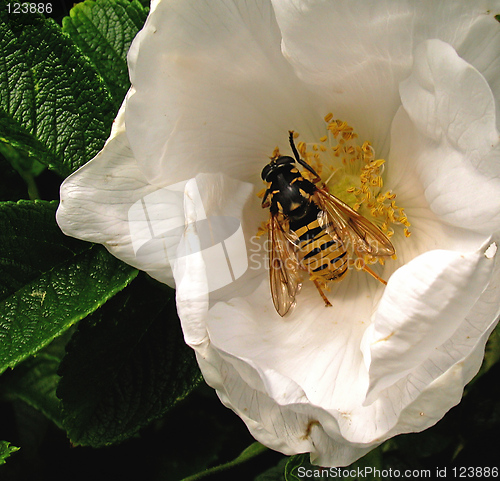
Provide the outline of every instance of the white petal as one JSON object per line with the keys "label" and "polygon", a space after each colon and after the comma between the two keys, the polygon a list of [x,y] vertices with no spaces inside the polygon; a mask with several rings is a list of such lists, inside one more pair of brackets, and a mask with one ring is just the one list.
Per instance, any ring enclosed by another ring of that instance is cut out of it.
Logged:
{"label": "white petal", "polygon": [[497,128],[500,128],[500,54],[500,26],[494,15],[489,15],[484,17],[481,22],[477,22],[471,25],[469,33],[464,41],[459,45],[455,45],[458,55],[471,64],[484,76],[494,95],[496,108]]}
{"label": "white petal", "polygon": [[[449,251],[431,251],[418,257],[395,272],[390,279],[372,323],[365,333],[363,341],[363,351],[369,372],[370,384],[366,400],[368,404],[374,401],[381,391],[394,384],[424,362],[459,329],[467,313],[471,310],[490,281],[494,265],[494,261],[485,257],[484,253],[489,243],[478,252],[467,254]],[[454,355],[464,358],[464,353],[459,349]],[[468,333],[463,333],[464,339]]]}
{"label": "white petal", "polygon": [[[362,395],[367,386],[362,357],[359,348],[359,342],[367,325],[364,321],[369,318],[378,286],[370,286],[372,280],[363,273],[353,272],[350,279],[345,279],[342,284],[332,289],[333,308],[326,308],[312,283],[306,282],[297,299],[297,305],[290,316],[283,319],[276,313],[269,297],[269,284],[267,278],[263,279],[258,289],[250,295],[214,305],[207,320],[212,344],[218,349],[238,358],[252,361],[265,386],[272,386],[273,382],[266,377],[275,371],[301,389],[299,393],[276,393],[275,401],[282,405],[287,398],[300,398],[304,394],[310,402],[326,409],[348,410]],[[351,387],[349,394],[342,388],[348,383]],[[361,299],[354,294],[364,292]],[[266,391],[270,396],[273,391],[270,387]]]}
{"label": "white petal", "polygon": [[499,30],[493,17],[500,9],[499,1],[460,2],[453,0],[436,2],[428,0],[418,2],[382,0],[375,1],[357,0],[328,2],[313,0],[273,0],[277,18],[283,37],[283,50],[303,81],[309,83],[311,89],[321,96],[337,118],[349,121],[362,138],[370,140],[376,147],[378,155],[385,157],[389,145],[387,136],[392,119],[400,103],[396,87],[409,73],[412,63],[412,53],[415,45],[428,38],[439,38],[458,46],[467,41],[472,27],[478,26],[477,30]]}
{"label": "white petal", "polygon": [[[371,437],[371,444],[375,443],[372,429],[377,429],[373,423],[367,431],[365,422],[362,430],[350,420],[350,412],[360,406],[367,388],[367,377],[359,346],[360,339],[367,325],[366,320],[370,317],[375,300],[383,287],[365,273],[353,272],[343,282],[333,287],[330,297],[335,307],[326,309],[312,282],[306,282],[298,297],[296,307],[291,315],[283,319],[275,311],[270,298],[267,274],[261,281],[260,285],[253,293],[215,304],[201,322],[206,322],[211,349],[215,349],[231,365],[235,375],[230,376],[224,371],[221,375],[225,381],[223,390],[231,390],[225,402],[239,412],[247,413],[252,396],[243,397],[241,383],[257,393],[264,393],[267,405],[291,406],[287,413],[295,413],[297,404],[303,405],[304,413],[310,413],[310,406],[317,406],[314,412],[321,417],[321,429],[340,443],[345,438],[350,442]],[[310,417],[303,418],[298,427],[288,426],[274,427],[267,418],[270,414],[260,406],[262,430],[297,430],[297,437],[274,440],[272,446],[283,442],[290,446],[300,444]],[[213,384],[210,376],[217,376],[216,372],[206,375],[209,384]],[[257,414],[253,414],[254,422],[260,421]],[[321,456],[330,456],[321,449]],[[187,329],[197,329],[193,324]],[[365,453],[367,447],[359,446]],[[235,381],[239,387],[233,389]]]}
{"label": "white petal", "polygon": [[492,323],[488,329],[480,333],[480,337],[475,346],[467,356],[446,370],[426,387],[419,391],[418,376],[409,376],[407,380],[399,382],[380,399],[385,401],[387,411],[401,404],[401,394],[410,391],[418,391],[418,395],[414,395],[414,401],[405,406],[401,411],[393,429],[386,434],[387,439],[401,433],[414,432],[419,432],[432,426],[440,420],[454,406],[459,403],[462,397],[464,387],[472,378],[471,373],[477,374],[484,357],[484,348],[487,340],[496,323]]}
{"label": "white petal", "polygon": [[442,220],[451,224],[487,234],[500,229],[500,144],[496,124],[494,99],[486,81],[476,69],[458,57],[452,47],[438,40],[432,40],[424,43],[417,49],[413,73],[400,87],[403,106],[414,125],[415,132],[410,126],[405,135],[416,146],[412,156],[428,204],[433,212]]}
{"label": "white petal", "polygon": [[[426,192],[422,172],[420,168],[420,159],[428,155],[432,155],[432,151],[423,150],[421,137],[405,110],[401,106],[394,119],[391,132],[392,141],[390,154],[387,164],[385,186],[397,194],[396,203],[404,208],[411,225],[411,238],[406,238],[401,234],[400,229],[396,228],[396,234],[393,239],[398,258],[396,263],[388,263],[387,268],[390,268],[393,264],[397,267],[410,261],[417,256],[430,250],[440,249],[470,252],[478,249],[491,234],[491,228],[486,235],[471,230],[467,224],[456,226],[446,223],[432,210],[426,197]],[[446,185],[442,188],[443,194],[448,190],[457,197],[461,193],[447,185],[447,177],[446,172],[442,172],[442,178],[436,180]]]}
{"label": "white petal", "polygon": [[154,240],[144,216],[137,218],[135,231],[131,231],[129,222],[134,205],[140,205],[141,201],[158,190],[158,186],[151,185],[140,171],[130,149],[124,127],[122,107],[113,125],[111,136],[103,149],[97,156],[66,179],[62,184],[60,195],[61,201],[57,213],[57,222],[64,233],[83,240],[102,244],[116,257],[133,266],[146,271],[153,277],[165,283],[173,285],[173,279],[168,261],[163,254],[163,245],[155,244],[144,247],[150,249],[141,257],[136,256],[138,247],[134,247],[134,241],[146,242]]}
{"label": "white petal", "polygon": [[[253,193],[253,185],[240,182],[221,175],[199,175],[195,178],[170,185],[150,185],[140,171],[129,147],[123,121],[123,107],[114,124],[112,135],[101,152],[90,162],[66,179],[61,187],[61,201],[57,214],[57,222],[65,234],[88,241],[102,244],[114,255],[125,262],[147,272],[156,279],[173,286],[172,264],[178,267],[177,280],[181,278],[180,271],[188,250],[196,247],[189,244],[198,240],[198,234],[189,237],[190,230],[204,231],[203,248],[209,247],[206,256],[212,269],[210,273],[210,291],[233,282],[235,276],[240,278],[247,269],[245,240],[257,231],[260,210],[257,205],[257,198]],[[214,226],[223,232],[215,232],[215,236],[227,234],[224,247],[208,246],[213,239],[211,230]],[[224,274],[218,254],[230,256],[232,264],[227,273],[229,281],[224,284]],[[243,211],[245,204],[251,200],[252,206]],[[241,248],[246,264],[241,260]]]}
{"label": "white petal", "polygon": [[[222,298],[231,298],[240,288],[240,293],[251,288],[250,278],[261,275],[263,268],[257,268],[249,262],[251,251],[248,245],[257,232],[262,210],[258,205],[258,199],[251,184],[241,182],[219,174],[200,174],[187,183],[184,195],[185,199],[184,209],[186,218],[182,241],[178,247],[177,257],[185,257],[201,249],[202,257],[196,258],[190,269],[183,270],[182,275],[190,285],[193,269],[204,272],[211,304]],[[181,273],[177,272],[174,277],[178,280]]]}
{"label": "white petal", "polygon": [[[166,282],[171,281],[171,263],[177,287],[177,303],[186,342],[195,349],[203,374],[225,405],[236,411],[259,442],[285,453],[311,452],[312,461],[325,466],[346,466],[392,435],[428,428],[460,399],[464,385],[478,370],[485,343],[499,313],[499,255],[487,256],[477,247],[498,227],[500,207],[498,162],[495,99],[483,77],[439,40],[418,49],[411,78],[400,88],[405,105],[394,118],[387,182],[397,193],[416,231],[408,241],[397,239],[399,263],[418,257],[393,274],[386,289],[364,273],[352,272],[329,293],[334,308],[325,308],[313,284],[306,282],[291,316],[282,320],[272,307],[261,239],[254,239],[257,227],[264,214],[250,185],[224,176],[198,173],[222,171],[240,180],[258,182],[264,160],[278,143],[287,152],[287,132],[290,128],[312,137],[322,136],[320,117],[328,111],[353,122],[360,135],[374,142],[381,157],[388,148],[388,127],[400,103],[396,85],[411,72],[415,42],[435,37],[448,41],[492,82],[495,95],[499,92],[497,71],[498,55],[489,42],[498,42],[498,26],[486,9],[499,6],[499,2],[393,2],[387,1],[275,2],[281,33],[269,2],[153,0],[150,17],[130,50],[132,89],[103,152],[63,183],[58,220],[65,233],[105,245],[116,256]],[[283,50],[303,80],[299,80],[279,50],[283,31]],[[210,218],[213,237],[207,247],[203,233]],[[473,36],[485,47],[477,56]],[[439,254],[424,251],[438,247],[446,250]],[[385,274],[399,265],[387,263]],[[219,225],[218,217],[231,221]],[[367,328],[375,311],[374,325]]]}
{"label": "white petal", "polygon": [[[484,347],[489,335],[497,323],[500,312],[500,264],[498,255],[491,257],[487,249],[484,255],[495,263],[490,283],[456,330],[447,341],[433,351],[425,362],[392,386],[381,393],[377,402],[386,412],[401,412],[401,417],[393,420],[394,426],[393,430],[404,429],[404,425],[411,424],[418,431],[432,425],[443,416],[446,411],[459,402],[463,388],[479,370],[484,354]],[[408,419],[405,413],[409,411],[414,413]],[[411,406],[418,406],[416,411],[412,411]],[[426,416],[414,415],[420,411]],[[397,426],[396,422],[402,424],[402,428]],[[436,390],[436,385],[441,387]],[[452,382],[452,386],[446,384]]]}
{"label": "white petal", "polygon": [[[433,353],[428,360],[412,373],[384,392],[377,402],[388,412],[394,411],[401,412],[391,431],[386,434],[390,437],[405,432],[420,431],[434,425],[452,407],[460,402],[463,392],[463,388],[477,373],[483,361],[486,341],[497,323],[500,312],[500,264],[497,260],[491,283],[467,316],[466,320],[447,342]],[[463,356],[455,355],[460,351]]]}
{"label": "white petal", "polygon": [[[263,444],[288,455],[304,452],[310,452],[312,461],[323,466],[346,466],[365,454],[377,444],[364,445],[347,442],[340,434],[334,417],[320,407],[308,402],[307,398],[296,397],[296,401],[282,406],[267,394],[263,384],[258,388],[254,385],[257,378],[253,376],[250,365],[244,365],[244,361],[238,359],[211,347],[205,350],[204,355],[196,355],[206,381],[215,389],[224,404],[235,411],[247,425],[253,436]],[[288,379],[279,379],[276,372],[273,384],[273,390],[292,388],[293,383]]]}
{"label": "white petal", "polygon": [[425,136],[437,141],[445,137],[457,150],[469,153],[474,156],[471,160],[476,161],[491,151],[492,144],[498,143],[498,134],[495,123],[495,101],[488,84],[480,72],[461,58],[449,44],[438,40],[429,40],[419,45],[415,53],[415,63],[410,77],[401,83],[400,90],[403,106],[418,129]]}
{"label": "white petal", "polygon": [[293,129],[305,133],[314,132],[317,138],[323,121],[311,112],[310,96],[280,53],[280,33],[270,3],[264,0],[249,2],[228,0],[205,2],[191,0],[175,1],[159,2],[148,18],[144,28],[134,40],[129,54],[130,74],[133,86],[126,113],[127,130],[133,152],[149,181],[160,182],[167,178],[171,182],[193,177],[200,172],[221,172],[240,180],[260,182],[260,171],[278,143],[288,152],[288,130]]}

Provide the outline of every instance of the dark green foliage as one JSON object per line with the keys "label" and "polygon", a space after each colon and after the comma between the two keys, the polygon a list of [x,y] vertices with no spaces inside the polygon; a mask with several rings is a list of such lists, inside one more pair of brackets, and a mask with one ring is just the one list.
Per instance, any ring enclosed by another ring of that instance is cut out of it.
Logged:
{"label": "dark green foliage", "polygon": [[14,366],[46,345],[76,322],[95,310],[134,278],[137,271],[114,258],[102,247],[83,242],[64,236],[55,222],[55,211],[58,203],[23,201],[16,203],[5,202],[0,205],[0,372]]}
{"label": "dark green foliage", "polygon": [[129,80],[126,59],[127,52],[133,39],[146,20],[147,10],[136,0],[131,2],[127,0],[88,0],[75,6],[70,12],[70,16],[63,19],[63,32],[67,33],[81,50],[91,61],[100,74],[112,96],[116,109],[120,106],[129,87]]}
{"label": "dark green foliage", "polygon": [[56,24],[37,14],[8,14],[4,1],[0,3],[0,152],[7,157],[11,156],[10,148],[14,148],[22,158],[40,162],[57,172],[64,177],[89,160],[100,150],[110,131],[112,121],[116,112],[111,95],[103,81],[81,52],[68,37],[64,35]]}
{"label": "dark green foliage", "polygon": [[62,377],[57,393],[62,400],[64,426],[73,444],[98,447],[123,441],[170,409],[187,395],[202,379],[192,350],[184,344],[179,320],[176,314],[174,291],[142,275],[128,287],[79,325],[78,330],[68,346],[68,352],[62,363],[59,373]]}

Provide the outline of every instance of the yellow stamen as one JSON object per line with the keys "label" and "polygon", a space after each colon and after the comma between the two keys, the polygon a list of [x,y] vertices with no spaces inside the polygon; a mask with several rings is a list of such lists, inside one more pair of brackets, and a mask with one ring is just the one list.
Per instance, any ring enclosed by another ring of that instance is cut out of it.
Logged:
{"label": "yellow stamen", "polygon": [[[328,190],[378,227],[389,238],[393,237],[395,233],[394,226],[401,226],[405,237],[409,237],[411,233],[409,229],[410,223],[403,209],[396,202],[396,194],[389,190],[384,191],[383,175],[385,160],[376,158],[374,148],[368,141],[360,142],[353,128],[347,122],[334,118],[330,112],[325,118],[327,134],[319,138],[319,143],[307,143],[303,141],[297,142],[297,149],[302,159],[306,162],[323,178],[328,178],[323,185],[328,185]],[[353,261],[354,268],[362,270],[364,266],[378,262],[383,265],[385,259],[366,256]],[[307,170],[301,169],[302,176],[306,179],[312,181],[314,176]],[[279,156],[279,152],[276,148],[272,158]],[[264,191],[259,192],[259,196],[263,197]],[[294,132],[294,138],[298,138],[298,133]],[[322,278],[315,279],[320,283]]]}
{"label": "yellow stamen", "polygon": [[263,198],[266,191],[266,188],[261,189],[256,195],[258,195],[256,196],[262,199]]}
{"label": "yellow stamen", "polygon": [[[389,237],[395,234],[391,226],[397,224],[404,226],[403,232],[407,238],[410,234],[410,224],[403,208],[399,207],[395,201],[396,195],[390,191],[383,191],[383,172],[385,159],[375,159],[375,151],[370,142],[365,141],[360,145],[357,140],[358,136],[347,122],[335,119],[331,113],[324,117],[330,137],[329,147],[322,156],[322,164],[332,162],[334,175],[332,193],[346,202],[376,225]],[[343,175],[346,180],[351,179],[352,185],[347,185],[342,179]],[[340,186],[343,190],[336,190],[335,185]],[[309,156],[307,151],[305,157]]]}

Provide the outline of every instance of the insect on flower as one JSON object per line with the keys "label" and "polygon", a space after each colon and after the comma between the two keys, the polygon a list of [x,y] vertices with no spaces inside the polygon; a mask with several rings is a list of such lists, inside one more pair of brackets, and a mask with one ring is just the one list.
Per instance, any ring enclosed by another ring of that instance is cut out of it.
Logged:
{"label": "insect on flower", "polygon": [[[294,142],[293,131],[289,131],[289,140],[294,157],[276,155],[262,170],[262,179],[269,184],[263,198],[262,207],[270,209],[270,219],[268,223],[268,234],[270,243],[269,268],[271,294],[275,308],[280,315],[284,316],[294,304],[296,295],[301,285],[300,270],[308,272],[326,305],[332,306],[322,289],[330,281],[340,281],[346,274],[349,266],[357,261],[361,261],[361,268],[385,285],[387,283],[367,266],[365,260],[395,255],[395,249],[387,237],[372,223],[339,199],[328,192],[325,185],[319,188],[316,184],[322,180],[314,169],[300,157]],[[309,172],[302,173],[295,167],[295,161]],[[305,176],[312,177],[309,181]]]}

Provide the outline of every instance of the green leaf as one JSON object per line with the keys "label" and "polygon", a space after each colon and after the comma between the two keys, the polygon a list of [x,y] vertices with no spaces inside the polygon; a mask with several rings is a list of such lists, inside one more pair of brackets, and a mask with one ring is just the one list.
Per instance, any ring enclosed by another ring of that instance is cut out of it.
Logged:
{"label": "green leaf", "polygon": [[21,201],[17,203],[7,202],[0,205],[0,372],[19,363],[45,346],[76,322],[92,312],[125,286],[137,275],[137,271],[114,258],[102,247],[83,242],[64,236],[55,222],[56,202],[30,201]]}
{"label": "green leaf", "polygon": [[237,466],[250,460],[259,455],[268,449],[257,441],[246,448],[238,457],[231,461],[227,463],[217,466],[208,469],[200,473],[185,478],[181,481],[194,481],[205,478],[214,474],[218,474],[222,472]]}
{"label": "green leaf", "polygon": [[60,378],[57,373],[61,361],[65,353],[65,346],[72,334],[72,329],[70,329],[32,357],[19,364],[14,370],[7,372],[1,377],[0,394],[4,400],[21,400],[38,410],[58,426],[62,427],[60,408],[60,401],[56,395],[56,389]]}
{"label": "green leaf", "polygon": [[301,475],[303,474],[308,476],[307,479],[315,480],[320,479],[323,468],[312,465],[309,461],[310,456],[308,453],[296,455],[290,457],[285,467],[285,481],[302,481],[307,478]]}
{"label": "green leaf", "polygon": [[12,372],[7,372],[2,382],[2,395],[6,400],[18,399],[23,401],[40,411],[57,425],[61,427],[59,407],[59,401],[55,394],[56,389],[59,378],[57,371],[61,360],[48,354],[43,352],[35,357],[28,359],[22,363]]}
{"label": "green leaf", "polygon": [[368,453],[360,459],[347,467],[340,467],[324,468],[319,466],[313,465],[309,462],[309,454],[303,454],[292,456],[289,460],[285,467],[285,480],[290,481],[319,480],[327,477],[334,478],[345,481],[365,480],[378,481],[382,479],[380,474],[383,469],[382,454],[382,449],[380,447]]}
{"label": "green leaf", "polygon": [[62,401],[64,425],[73,444],[97,447],[118,443],[134,435],[137,431],[165,413],[181,400],[198,384],[201,379],[193,351],[185,345],[175,307],[174,291],[141,274],[134,282],[86,320],[79,324],[77,333],[68,345],[68,352],[62,363],[59,373],[62,377],[57,392]]}
{"label": "green leaf", "polygon": [[27,197],[27,192],[26,184],[18,173],[0,152],[0,201],[16,201]]}
{"label": "green leaf", "polygon": [[[500,324],[497,325],[491,334],[485,347],[485,354],[483,363],[479,372],[475,377],[474,382],[476,381],[500,360]],[[470,389],[471,384],[469,384]]]}
{"label": "green leaf", "polygon": [[288,457],[283,457],[276,466],[270,468],[260,474],[254,478],[254,481],[284,481],[284,474],[286,465],[289,459]]}
{"label": "green leaf", "polygon": [[37,161],[31,158],[23,157],[21,153],[8,144],[2,144],[2,150],[6,158],[15,170],[19,172],[21,175],[28,174],[34,176],[38,176],[45,168],[45,166]]}
{"label": "green leaf", "polygon": [[45,166],[32,158],[24,157],[22,152],[16,149],[10,145],[5,143],[0,143],[0,149],[3,154],[2,156],[10,163],[12,167],[20,176],[24,180],[27,187],[28,194],[30,199],[38,199],[39,197],[38,189],[35,182],[35,177],[45,170]]}
{"label": "green leaf", "polygon": [[[364,480],[379,481],[383,480],[382,473],[383,469],[386,467],[383,461],[382,453],[383,451],[381,446],[368,453],[357,461],[346,468],[343,480],[348,481]],[[344,471],[344,468],[337,468],[343,471]]]}
{"label": "green leaf", "polygon": [[0,465],[1,465],[5,464],[5,460],[13,453],[19,450],[20,448],[11,445],[9,442],[5,441],[0,441]]}
{"label": "green leaf", "polygon": [[[254,441],[244,424],[233,412],[223,406],[214,390],[202,381],[189,395],[184,401],[176,406],[143,434],[142,439],[147,439],[149,434],[154,430],[154,435],[158,438],[155,442],[155,448],[161,453],[161,461],[157,464],[157,480],[178,481],[196,473],[202,473],[208,468],[228,462],[234,459],[249,445]],[[255,465],[250,463],[231,470],[232,479],[251,479],[243,474],[256,469]],[[259,466],[275,454],[268,450],[259,461]],[[216,474],[206,479],[217,480],[221,478]],[[170,433],[175,433],[175,444],[171,440]],[[186,446],[189,446],[189,456],[186,456]]]}
{"label": "green leaf", "polygon": [[116,110],[106,86],[92,66],[81,52],[53,21],[46,20],[39,14],[9,14],[4,0],[0,0],[0,152],[9,158],[12,146],[24,160],[38,161],[56,171],[62,176],[66,176],[95,156],[102,147],[109,133]]}
{"label": "green leaf", "polygon": [[130,85],[127,64],[127,53],[134,37],[142,27],[147,16],[147,10],[136,0],[132,1],[126,0],[88,0],[76,5],[70,12],[70,16],[63,19],[63,31],[68,34],[79,48],[87,55],[101,75],[113,97],[116,107],[121,104]]}
{"label": "green leaf", "polygon": [[445,420],[432,427],[432,428],[419,433],[413,433],[403,434],[389,440],[383,445],[385,454],[393,451],[397,451],[399,456],[407,460],[411,459],[415,461],[438,454],[449,447],[456,440],[454,434],[450,430],[445,428],[446,417]]}
{"label": "green leaf", "polygon": [[[498,433],[500,429],[500,385],[498,381],[500,377],[500,365],[496,364],[481,376],[468,391],[461,403],[451,412],[457,416],[448,420],[452,426],[448,426],[449,431],[457,430],[460,434],[455,436],[457,446],[453,461],[459,466],[475,465],[479,466],[498,465]],[[446,416],[439,424],[447,420]]]}

